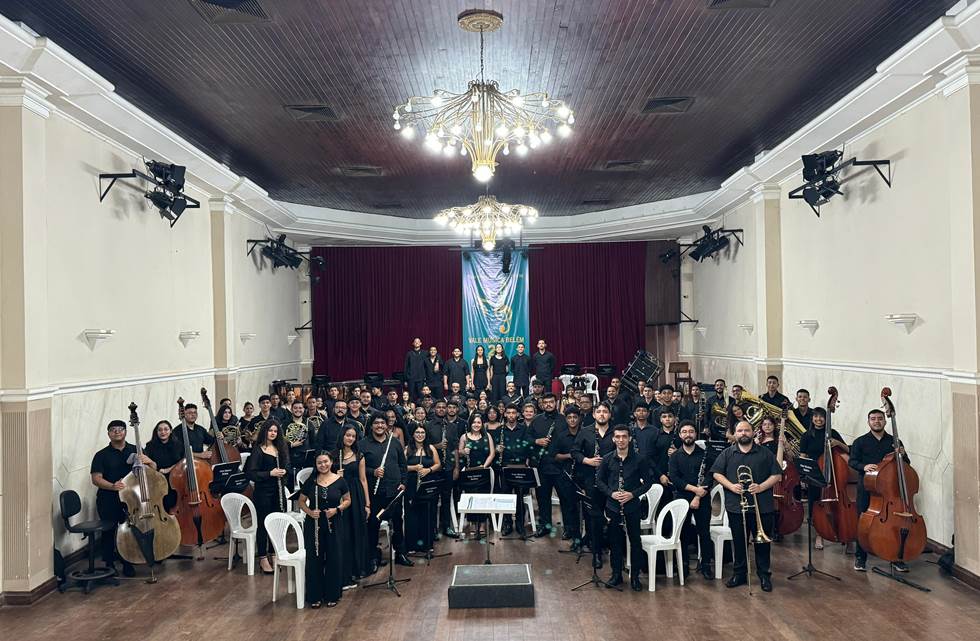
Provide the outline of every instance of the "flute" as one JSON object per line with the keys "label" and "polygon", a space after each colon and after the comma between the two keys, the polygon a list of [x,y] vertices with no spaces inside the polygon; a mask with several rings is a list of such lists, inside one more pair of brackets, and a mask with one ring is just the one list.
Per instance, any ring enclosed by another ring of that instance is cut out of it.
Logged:
{"label": "flute", "polygon": [[[319,512],[317,517],[314,521],[314,543],[315,555],[319,560]],[[318,504],[319,494],[319,485],[314,481],[313,485],[314,491],[314,512],[319,510]],[[328,530],[329,528],[329,519],[328,521]]]}
{"label": "flute", "polygon": [[[387,444],[379,466],[383,471],[388,454],[391,445],[392,437],[389,435]],[[375,485],[372,494],[377,495],[378,490],[380,486],[381,481],[383,477],[377,477]]]}
{"label": "flute", "polygon": [[[284,493],[282,481],[282,476],[276,476],[277,481],[279,500],[280,512],[285,512],[284,497]],[[276,463],[276,468],[279,469],[280,467],[280,463],[277,448],[277,454],[275,455]]]}

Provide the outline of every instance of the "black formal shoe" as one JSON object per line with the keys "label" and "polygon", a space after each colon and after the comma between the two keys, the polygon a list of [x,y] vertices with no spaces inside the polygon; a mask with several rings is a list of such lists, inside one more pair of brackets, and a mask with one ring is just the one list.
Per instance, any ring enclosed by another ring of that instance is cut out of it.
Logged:
{"label": "black formal shoe", "polygon": [[443,530],[443,534],[450,538],[455,539],[460,539],[458,532],[454,528],[450,527]]}
{"label": "black formal shoe", "polygon": [[700,571],[705,580],[714,580],[714,575],[709,565],[703,564]]}
{"label": "black formal shoe", "polygon": [[761,576],[760,579],[761,589],[765,592],[771,592],[773,588],[771,577],[767,576]]}
{"label": "black formal shoe", "polygon": [[744,576],[733,576],[728,580],[726,581],[725,586],[728,588],[734,588],[743,585],[747,584],[747,578]]}
{"label": "black formal shoe", "polygon": [[610,587],[617,587],[623,584],[623,578],[621,573],[614,573],[606,583]]}
{"label": "black formal shoe", "polygon": [[550,529],[546,526],[541,526],[536,530],[534,534],[534,538],[540,538],[545,537],[550,535]]}
{"label": "black formal shoe", "polygon": [[630,581],[631,589],[637,592],[642,591],[643,587],[639,577],[637,576],[633,576]]}
{"label": "black formal shoe", "polygon": [[603,558],[601,554],[592,554],[592,567],[597,570],[603,568]]}
{"label": "black formal shoe", "polygon": [[396,553],[395,558],[395,563],[398,565],[408,567],[412,567],[416,564],[403,553]]}
{"label": "black formal shoe", "polygon": [[513,533],[513,527],[510,523],[506,523],[503,525],[502,532],[502,536],[508,536]]}
{"label": "black formal shoe", "polygon": [[128,577],[135,577],[135,569],[132,564],[127,562],[123,562],[122,567],[122,572],[123,576]]}

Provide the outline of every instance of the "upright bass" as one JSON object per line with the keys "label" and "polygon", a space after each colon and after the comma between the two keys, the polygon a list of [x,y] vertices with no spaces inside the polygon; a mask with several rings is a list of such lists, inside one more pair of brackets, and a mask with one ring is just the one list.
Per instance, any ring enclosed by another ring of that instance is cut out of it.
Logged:
{"label": "upright bass", "polygon": [[170,490],[166,477],[156,470],[146,466],[141,459],[142,450],[139,432],[139,420],[136,403],[130,403],[130,425],[134,431],[136,446],[132,472],[122,480],[126,487],[119,492],[119,498],[127,507],[127,519],[117,528],[116,543],[119,554],[127,561],[134,564],[146,563],[150,568],[150,583],[157,582],[152,570],[154,563],[172,555],[180,545],[180,528],[176,519],[166,512],[163,506],[163,499]]}
{"label": "upright bass", "polygon": [[800,477],[795,465],[786,465],[785,460],[784,442],[785,444],[785,424],[788,416],[789,408],[788,403],[783,408],[779,427],[777,453],[776,457],[782,471],[781,480],[774,486],[773,491],[777,513],[777,520],[776,527],[778,534],[784,536],[796,532],[802,525],[804,518],[804,510],[802,504],[795,496],[796,489],[800,484]]}
{"label": "upright bass", "polygon": [[894,563],[912,560],[920,556],[925,547],[927,534],[925,521],[915,508],[914,497],[919,487],[919,478],[914,469],[905,461],[899,436],[894,406],[890,398],[892,391],[886,387],[881,392],[883,408],[891,423],[894,451],[885,456],[874,471],[865,473],[864,487],[871,497],[868,509],[859,518],[858,539],[862,548],[882,559]]}
{"label": "upright bass", "polygon": [[826,416],[824,453],[820,456],[819,463],[826,485],[822,490],[820,501],[813,506],[813,526],[819,535],[826,540],[843,543],[847,543],[857,540],[857,531],[858,517],[856,506],[856,483],[851,483],[851,469],[848,464],[849,458],[846,445],[832,438],[831,417],[837,406],[839,393],[835,386],[828,388],[829,397]]}

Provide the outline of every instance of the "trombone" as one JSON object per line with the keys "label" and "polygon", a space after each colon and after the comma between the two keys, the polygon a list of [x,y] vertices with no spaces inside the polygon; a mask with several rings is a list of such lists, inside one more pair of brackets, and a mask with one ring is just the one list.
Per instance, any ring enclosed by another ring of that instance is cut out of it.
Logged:
{"label": "trombone", "polygon": [[745,542],[746,578],[750,594],[752,594],[751,578],[752,566],[749,562],[750,557],[747,521],[747,512],[754,509],[757,531],[753,543],[758,544],[771,543],[771,538],[766,535],[761,518],[757,494],[752,496],[753,501],[751,505],[748,498],[748,488],[755,483],[751,468],[745,465],[739,465],[736,472],[738,482],[742,487],[742,492],[740,496],[740,505],[743,529],[743,537]]}

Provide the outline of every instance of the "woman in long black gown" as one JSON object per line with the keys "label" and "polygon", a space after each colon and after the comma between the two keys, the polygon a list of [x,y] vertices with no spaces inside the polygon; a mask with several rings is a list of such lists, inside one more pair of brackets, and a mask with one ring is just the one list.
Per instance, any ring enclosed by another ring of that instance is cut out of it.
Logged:
{"label": "woman in long black gown", "polygon": [[[490,468],[495,455],[495,448],[492,438],[485,432],[483,417],[480,413],[474,412],[469,419],[467,432],[460,437],[458,448],[458,459],[461,463],[461,469]],[[467,521],[476,525],[475,538],[479,539],[481,526],[487,522],[487,515],[467,515]],[[491,492],[490,475],[486,474],[486,486],[467,490],[471,492],[486,493]]]}
{"label": "woman in long black gown", "polygon": [[490,403],[495,403],[504,397],[506,393],[506,379],[509,369],[509,360],[506,355],[502,344],[497,343],[494,347],[494,354],[489,358],[490,366],[490,384],[491,388],[490,399]]}
{"label": "woman in long black gown", "polygon": [[287,511],[284,487],[289,470],[289,452],[284,438],[277,423],[271,418],[261,424],[252,452],[247,461],[246,477],[254,484],[252,499],[257,513],[257,528],[256,539],[261,571],[266,574],[273,574],[270,557],[271,553],[268,536],[264,524],[265,518],[269,513]]}
{"label": "woman in long black gown", "polygon": [[472,382],[474,390],[478,395],[480,391],[485,391],[489,389],[488,371],[489,363],[485,353],[485,349],[482,345],[478,345],[475,351],[475,355],[471,364],[472,370]]}
{"label": "woman in long black gown", "polygon": [[300,509],[308,516],[304,521],[304,541],[306,553],[305,575],[306,597],[312,608],[319,608],[325,600],[327,607],[335,607],[343,594],[342,559],[344,555],[342,513],[350,507],[351,501],[347,482],[332,469],[332,455],[322,450],[315,458],[316,472],[302,487],[299,499]]}
{"label": "woman in long black gown", "polygon": [[416,424],[411,435],[412,442],[405,448],[407,463],[407,505],[405,523],[405,538],[407,551],[425,553],[432,549],[436,524],[435,511],[435,502],[431,500],[423,501],[416,501],[416,491],[420,483],[433,473],[441,470],[441,462],[436,448],[428,443],[425,425]]}
{"label": "woman in long black gown", "polygon": [[351,503],[350,509],[344,512],[341,524],[344,535],[343,583],[345,589],[357,586],[358,580],[371,574],[371,556],[368,549],[367,520],[370,513],[370,506],[364,457],[358,450],[358,433],[356,427],[347,427],[341,435],[338,446],[337,465],[349,488]]}

